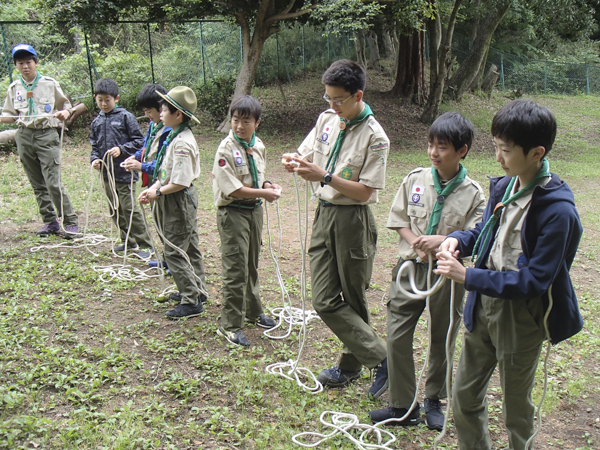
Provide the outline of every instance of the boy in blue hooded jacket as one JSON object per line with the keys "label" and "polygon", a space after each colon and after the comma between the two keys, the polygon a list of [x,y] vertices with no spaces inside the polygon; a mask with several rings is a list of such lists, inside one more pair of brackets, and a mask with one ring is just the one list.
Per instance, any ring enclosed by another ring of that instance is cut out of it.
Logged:
{"label": "boy in blue hooded jacket", "polygon": [[[482,220],[474,229],[451,233],[441,246],[435,273],[444,275],[464,285],[469,293],[464,309],[465,336],[453,388],[453,411],[460,449],[491,449],[488,425],[486,390],[492,374],[498,364],[503,394],[503,413],[511,449],[523,450],[534,431],[534,407],[531,397],[537,365],[543,342],[547,338],[555,344],[576,334],[584,326],[569,273],[582,233],[582,227],[569,186],[556,175],[550,172],[546,157],[552,147],[556,134],[556,120],[548,109],[528,100],[515,100],[502,108],[494,117],[491,128],[497,159],[507,176],[491,179],[489,202]],[[473,256],[474,268],[466,268],[455,258]]]}

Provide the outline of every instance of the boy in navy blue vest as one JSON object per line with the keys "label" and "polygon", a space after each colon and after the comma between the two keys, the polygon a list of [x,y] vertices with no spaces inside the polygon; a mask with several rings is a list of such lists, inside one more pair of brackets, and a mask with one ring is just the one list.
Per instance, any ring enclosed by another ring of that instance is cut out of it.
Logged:
{"label": "boy in navy blue vest", "polygon": [[[581,331],[583,324],[569,273],[581,237],[582,227],[575,205],[573,193],[566,183],[550,172],[547,157],[556,136],[556,120],[548,109],[528,100],[515,100],[502,108],[493,119],[491,131],[498,161],[507,176],[491,179],[489,202],[482,220],[473,230],[452,232],[441,245],[436,272],[463,284],[469,292],[464,309],[465,335],[453,389],[453,411],[460,449],[490,449],[486,392],[490,378],[498,364],[504,398],[503,413],[511,449],[523,450],[534,431],[534,407],[531,397],[537,365],[543,342],[547,337],[553,345]],[[466,268],[457,260],[457,256],[472,256],[475,268]]]}

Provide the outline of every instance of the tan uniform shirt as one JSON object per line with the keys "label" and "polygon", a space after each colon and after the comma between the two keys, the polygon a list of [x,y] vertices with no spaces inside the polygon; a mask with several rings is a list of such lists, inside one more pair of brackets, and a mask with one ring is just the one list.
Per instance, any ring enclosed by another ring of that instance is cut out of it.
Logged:
{"label": "tan uniform shirt", "polygon": [[[321,186],[319,182],[313,184],[317,198],[334,204],[345,205],[373,204],[378,201],[377,190],[385,188],[385,175],[386,163],[390,142],[382,127],[372,115],[363,121],[346,129],[346,134],[336,162],[335,169],[332,174],[348,180],[357,181],[367,186],[375,188],[370,198],[365,202],[360,202],[344,195],[329,185]],[[326,168],[327,161],[332,151],[340,131],[339,125],[340,120],[333,109],[329,109],[320,114],[315,126],[302,143],[296,152],[301,155],[305,155],[314,150],[313,154],[306,158],[322,168]]]}
{"label": "tan uniform shirt", "polygon": [[199,152],[197,143],[190,128],[186,128],[175,137],[168,147],[159,172],[159,178],[161,185],[172,183],[189,187],[195,179],[199,177],[200,171]]}
{"label": "tan uniform shirt", "polygon": [[[488,258],[487,267],[492,270],[505,271],[519,271],[517,261],[522,253],[521,240],[521,231],[524,219],[530,207],[533,191],[533,189],[521,197],[511,203],[505,207],[500,218],[500,223]],[[538,184],[544,186],[548,183],[551,177],[547,177]],[[510,196],[516,194],[518,187],[516,182],[511,192]]]}
{"label": "tan uniform shirt", "polygon": [[[250,201],[256,200],[256,198],[244,199],[230,197],[231,193],[243,187],[253,187],[253,181],[248,162],[248,157],[246,151],[242,146],[235,138],[231,130],[228,136],[221,141],[216,153],[212,172],[214,176],[213,183],[213,190],[215,202],[215,206],[225,206],[232,202],[237,200]],[[258,186],[262,187],[265,179],[266,157],[266,152],[265,147],[260,139],[256,136],[254,148],[249,149],[252,153],[257,168],[258,180]]]}
{"label": "tan uniform shirt", "polygon": [[[408,228],[417,236],[424,235],[432,212],[438,197],[430,168],[420,168],[414,170],[404,179],[398,191],[392,204],[386,227],[391,229]],[[436,231],[436,235],[447,235],[451,232],[472,229],[481,220],[485,206],[485,198],[483,190],[478,183],[467,176],[463,182],[445,199],[439,223]],[[399,244],[399,256],[403,259],[416,259],[417,255],[408,242],[401,238]]]}
{"label": "tan uniform shirt", "polygon": [[149,147],[146,151],[147,156],[145,156],[145,160],[148,162],[155,160],[157,156],[159,150],[159,142],[162,135],[165,131],[164,125],[156,134],[152,140]]}
{"label": "tan uniform shirt", "polygon": [[[42,76],[33,90],[33,96],[35,111],[35,115],[42,115],[42,117],[25,117],[16,119],[17,125],[29,128],[39,129],[54,128],[59,126],[60,121],[53,117],[47,117],[61,110],[71,109],[71,105],[68,99],[63,92],[59,84],[55,79],[46,76]],[[2,115],[7,116],[28,116],[28,102],[27,91],[23,86],[19,78],[10,84],[2,111]]]}

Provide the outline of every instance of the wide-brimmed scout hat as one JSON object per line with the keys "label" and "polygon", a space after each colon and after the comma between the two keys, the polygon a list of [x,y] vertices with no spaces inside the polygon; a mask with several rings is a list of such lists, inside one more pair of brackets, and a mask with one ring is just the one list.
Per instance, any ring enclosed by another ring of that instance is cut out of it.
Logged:
{"label": "wide-brimmed scout hat", "polygon": [[25,54],[33,56],[37,61],[38,57],[37,54],[32,46],[28,44],[21,43],[14,46],[11,52],[12,57],[14,62],[18,57],[21,57],[27,55]]}
{"label": "wide-brimmed scout hat", "polygon": [[198,123],[200,122],[193,114],[197,108],[197,98],[193,90],[185,86],[177,86],[169,91],[166,95],[159,92],[157,92],[164,100],[190,117]]}

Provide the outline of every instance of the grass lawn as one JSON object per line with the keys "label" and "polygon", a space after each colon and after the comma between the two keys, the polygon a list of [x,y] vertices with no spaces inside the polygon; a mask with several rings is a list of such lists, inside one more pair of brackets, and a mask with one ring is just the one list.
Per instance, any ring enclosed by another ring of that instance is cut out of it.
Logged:
{"label": "grass lawn", "polygon": [[[123,262],[110,253],[110,242],[91,248],[45,248],[31,252],[37,245],[61,243],[60,238],[38,239],[33,232],[41,226],[33,193],[15,152],[0,152],[0,425],[0,448],[93,449],[278,449],[299,448],[290,440],[294,434],[310,430],[330,432],[318,422],[323,410],[354,413],[366,424],[369,410],[387,406],[387,394],[377,401],[368,400],[366,392],[371,383],[367,369],[359,380],[344,390],[327,390],[313,396],[291,381],[265,373],[266,365],[298,358],[299,326],[287,340],[270,340],[251,324],[244,330],[253,345],[247,349],[234,348],[214,333],[221,310],[219,241],[211,187],[213,154],[223,136],[213,131],[207,116],[202,118],[204,125],[193,128],[201,150],[202,173],[198,181],[200,246],[205,258],[209,299],[204,316],[176,322],[166,320],[164,313],[171,305],[155,301],[165,285],[158,277],[141,282],[101,280],[93,267]],[[556,145],[550,154],[550,167],[572,187],[585,230],[572,274],[585,324],[577,336],[552,348],[548,372],[549,391],[543,407],[543,422],[536,449],[600,449],[600,322],[600,266],[600,200],[599,131],[600,103],[596,97],[535,97],[555,112],[560,126]],[[292,177],[280,168],[279,154],[296,149],[324,106],[318,73],[281,87],[256,88],[254,94],[262,101],[265,111],[259,134],[269,151],[268,177],[285,188],[278,209],[268,206],[270,229],[283,280],[295,306],[300,306],[301,259],[297,201]],[[379,227],[379,244],[369,298],[374,327],[385,338],[387,312],[382,302],[389,286],[391,270],[397,259],[397,234],[384,228],[388,212],[400,181],[414,166],[427,165],[426,147],[427,127],[417,121],[419,110],[411,105],[402,105],[385,93],[388,81],[373,76],[365,98],[388,133],[392,144],[388,162],[386,186],[373,210]],[[63,151],[63,180],[86,231],[116,237],[106,213],[106,201],[89,166],[88,123],[81,122],[69,135]],[[478,130],[477,140],[465,163],[471,177],[480,182],[487,195],[488,177],[502,174],[493,156],[489,131],[492,116],[508,99],[497,92],[490,100],[476,97],[443,106],[443,110],[458,110],[471,119]],[[319,319],[309,322],[306,345],[300,364],[315,373],[334,364],[342,345]],[[269,248],[268,230],[265,223],[260,273],[263,303],[267,311],[281,305],[281,294]],[[502,395],[495,375],[488,393],[491,435],[494,448],[507,448],[507,438],[502,419]],[[422,427],[391,429],[399,440],[390,448],[405,449],[430,448],[437,433]],[[418,369],[425,356],[427,341],[426,320],[422,319],[414,342]],[[337,436],[320,448],[343,449],[357,448],[349,441]],[[455,430],[451,422],[442,447],[457,448]],[[544,373],[540,364],[534,398],[539,399]],[[146,268],[140,260],[128,262],[141,270]],[[315,210],[312,201],[308,207],[310,221]],[[303,199],[304,183],[298,185]]]}

